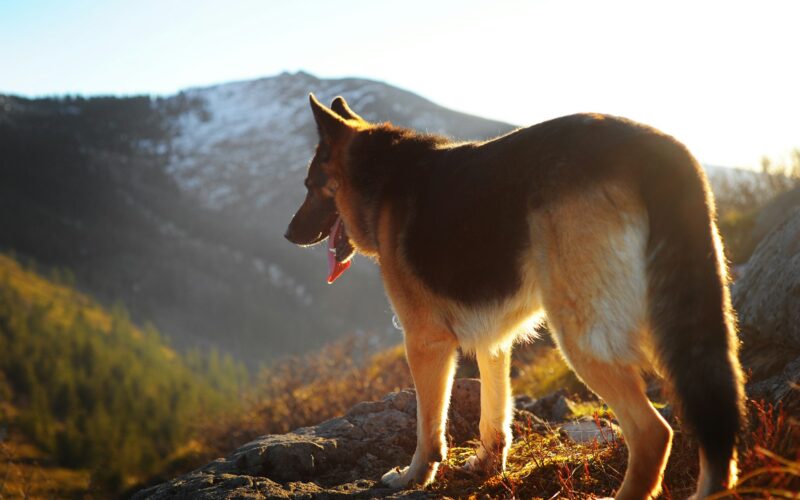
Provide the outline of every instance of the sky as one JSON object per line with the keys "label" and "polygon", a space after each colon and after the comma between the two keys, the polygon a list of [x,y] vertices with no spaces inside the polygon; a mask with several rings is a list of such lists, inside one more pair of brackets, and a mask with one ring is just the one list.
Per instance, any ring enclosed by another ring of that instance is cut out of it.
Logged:
{"label": "sky", "polygon": [[286,71],[304,70],[320,77],[360,77],[374,79],[404,88],[449,108],[524,126],[573,112],[590,111],[621,115],[653,125],[683,141],[703,163],[730,166],[757,167],[762,154],[779,158],[800,143],[800,39],[797,35],[800,1],[673,0],[515,1],[431,0],[381,1],[173,0],[0,0],[0,48],[5,57],[0,70],[0,92],[31,96],[62,94],[170,94],[184,88],[273,75]]}

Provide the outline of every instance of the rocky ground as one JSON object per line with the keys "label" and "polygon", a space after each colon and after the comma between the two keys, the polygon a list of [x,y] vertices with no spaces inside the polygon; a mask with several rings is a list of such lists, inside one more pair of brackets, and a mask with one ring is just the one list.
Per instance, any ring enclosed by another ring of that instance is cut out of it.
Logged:
{"label": "rocky ground", "polygon": [[[134,499],[191,498],[332,498],[348,496],[359,498],[426,498],[428,494],[420,490],[399,491],[381,487],[379,477],[391,467],[409,462],[414,451],[416,431],[416,401],[414,390],[405,390],[387,395],[382,401],[359,403],[342,417],[330,420],[316,426],[298,429],[288,434],[264,436],[243,446],[227,457],[178,478],[138,493]],[[480,385],[475,379],[460,379],[454,385],[449,430],[455,441],[463,442],[477,434]]]}
{"label": "rocky ground", "polygon": [[[362,498],[430,498],[435,494],[419,489],[399,491],[383,487],[379,481],[381,475],[395,465],[409,463],[414,450],[416,431],[416,402],[414,390],[408,389],[387,395],[382,401],[358,403],[345,416],[281,435],[266,435],[246,444],[229,455],[192,472],[162,484],[139,492],[133,499],[199,498],[203,499],[236,498],[298,498],[319,499],[345,497]],[[527,428],[541,433],[561,432],[565,438],[577,441],[591,441],[601,434],[595,421],[572,419],[574,403],[560,391],[547,397],[536,400],[523,396],[516,399],[515,419]],[[448,429],[452,444],[460,445],[477,438],[480,409],[480,382],[475,379],[458,379],[454,384]],[[616,429],[611,423],[603,421],[603,439],[614,437]]]}

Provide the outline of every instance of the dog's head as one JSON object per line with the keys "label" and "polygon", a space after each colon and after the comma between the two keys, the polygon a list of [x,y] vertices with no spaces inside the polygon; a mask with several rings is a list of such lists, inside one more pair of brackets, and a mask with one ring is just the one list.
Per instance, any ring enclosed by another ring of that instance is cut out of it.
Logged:
{"label": "dog's head", "polygon": [[324,106],[311,94],[310,102],[319,135],[319,142],[314,156],[310,164],[305,181],[307,192],[304,202],[292,218],[285,235],[290,242],[302,246],[314,245],[329,237],[329,270],[328,282],[331,283],[349,267],[349,262],[355,251],[338,212],[336,204],[336,193],[341,183],[344,168],[343,161],[346,147],[359,125],[365,122],[349,108],[343,98],[337,97],[333,102],[330,109]]}

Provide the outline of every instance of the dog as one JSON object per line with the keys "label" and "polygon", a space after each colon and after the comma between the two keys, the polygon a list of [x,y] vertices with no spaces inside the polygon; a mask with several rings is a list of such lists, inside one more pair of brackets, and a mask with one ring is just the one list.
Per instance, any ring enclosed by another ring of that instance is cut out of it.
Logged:
{"label": "dog", "polygon": [[544,314],[561,353],[582,381],[608,404],[618,418],[629,452],[628,468],[616,499],[646,499],[659,493],[674,433],[646,396],[642,372],[662,375],[688,428],[699,442],[700,473],[696,498],[732,487],[736,481],[736,445],[743,418],[743,391],[734,313],[730,304],[727,266],[716,227],[714,201],[703,170],[684,145],[654,128],[619,117],[600,114],[576,114],[547,121],[483,142],[460,142],[391,125],[368,123],[337,96],[328,109],[311,94],[310,103],[320,139],[305,180],[307,195],[284,236],[294,244],[308,247],[329,238],[329,283],[345,272],[356,251],[377,260],[390,302],[404,330],[405,351],[417,393],[417,447],[409,466],[388,471],[381,481],[391,487],[429,484],[446,454],[445,426],[458,349],[476,355],[481,381],[480,445],[464,467],[477,472],[503,470],[511,438],[510,352],[513,344]]}

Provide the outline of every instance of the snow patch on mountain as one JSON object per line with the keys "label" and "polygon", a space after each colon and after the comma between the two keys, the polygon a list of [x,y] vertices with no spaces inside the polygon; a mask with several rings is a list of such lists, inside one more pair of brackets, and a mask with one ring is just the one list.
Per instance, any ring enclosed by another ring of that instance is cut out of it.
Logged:
{"label": "snow patch on mountain", "polygon": [[[308,92],[312,89],[317,91],[320,99],[327,100],[345,93],[354,105],[361,106],[381,99],[380,92],[386,86],[377,82],[364,84],[362,80],[321,80],[304,73],[291,74],[285,73],[276,77],[186,90],[181,97],[198,104],[200,109],[192,109],[179,115],[174,125],[177,133],[172,142],[172,154],[168,169],[183,190],[196,196],[210,208],[223,209],[243,202],[258,209],[268,206],[288,179],[295,181],[305,169],[316,145],[316,133],[308,106]],[[303,187],[295,182],[291,185],[296,189]]]}
{"label": "snow patch on mountain", "polygon": [[453,112],[415,95],[380,82],[358,79],[323,80],[303,72],[294,74],[284,73],[274,77],[186,90],[172,99],[193,103],[192,107],[179,114],[173,123],[176,134],[173,140],[168,170],[182,189],[212,209],[221,210],[237,207],[244,210],[260,210],[272,206],[276,198],[289,193],[296,195],[302,192],[301,178],[317,144],[316,128],[309,109],[308,93],[313,91],[322,102],[330,102],[336,95],[343,95],[354,109],[370,122],[390,120],[394,123],[428,132],[446,134],[461,138],[486,138],[513,129],[510,125]]}

